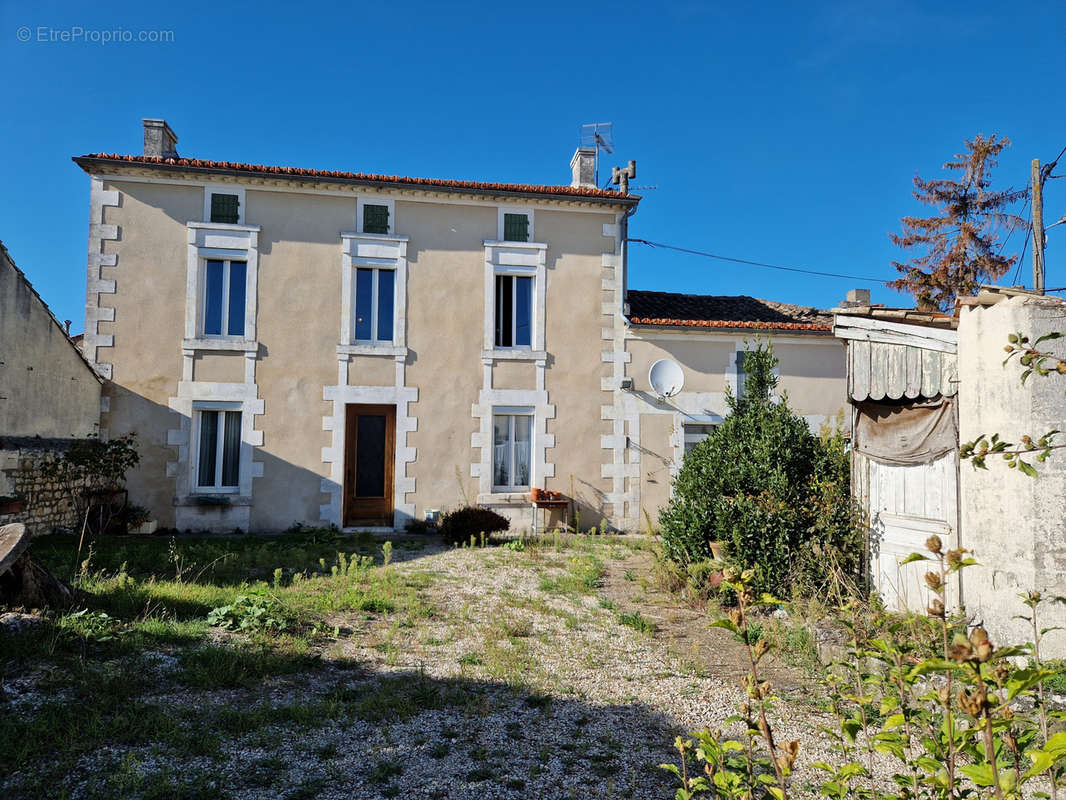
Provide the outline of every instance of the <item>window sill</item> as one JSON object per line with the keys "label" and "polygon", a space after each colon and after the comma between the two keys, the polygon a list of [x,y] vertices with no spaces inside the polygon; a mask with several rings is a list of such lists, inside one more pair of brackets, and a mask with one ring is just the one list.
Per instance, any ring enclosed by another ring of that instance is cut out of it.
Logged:
{"label": "window sill", "polygon": [[240,223],[231,223],[201,222],[191,221],[186,224],[188,228],[226,231],[261,232],[261,226],[257,225],[248,225]]}
{"label": "window sill", "polygon": [[355,238],[386,242],[408,242],[410,238],[406,235],[398,235],[393,233],[385,234],[381,234],[358,232],[341,232],[341,238]]}
{"label": "window sill", "polygon": [[359,344],[343,345],[337,345],[337,355],[344,355],[392,356],[394,357],[407,355],[407,348],[404,346],[400,346],[389,344]]}
{"label": "window sill", "polygon": [[203,350],[237,352],[254,353],[258,352],[259,346],[258,341],[234,338],[202,338],[182,339],[182,346],[183,350]]}
{"label": "window sill", "polygon": [[486,247],[499,247],[520,248],[538,250],[545,250],[549,247],[547,243],[494,240],[484,240],[482,244]]}
{"label": "window sill", "polygon": [[173,506],[188,507],[219,508],[225,508],[251,506],[253,502],[251,497],[237,494],[238,490],[230,492],[210,492],[199,489],[197,493],[181,497],[174,497]]}
{"label": "window sill", "polygon": [[527,489],[523,490],[509,490],[497,491],[487,494],[478,494],[477,499],[477,505],[505,505],[516,506],[531,505],[531,500],[530,491]]}
{"label": "window sill", "polygon": [[517,348],[510,349],[502,348],[488,350],[484,350],[482,354],[482,359],[501,360],[512,360],[539,361],[546,360],[547,356],[546,351],[542,351]]}

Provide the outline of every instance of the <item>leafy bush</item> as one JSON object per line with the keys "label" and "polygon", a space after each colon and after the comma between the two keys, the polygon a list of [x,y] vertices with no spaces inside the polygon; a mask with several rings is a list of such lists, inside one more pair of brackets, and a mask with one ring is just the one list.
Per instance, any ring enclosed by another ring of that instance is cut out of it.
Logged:
{"label": "leafy bush", "polygon": [[[773,395],[777,380],[772,371],[777,363],[769,344],[757,343],[744,359],[747,376],[742,398],[729,398],[731,414],[687,455],[675,482],[672,500],[660,515],[665,556],[680,564],[703,561],[711,556],[710,541],[723,542],[726,560],[743,569],[753,568],[757,587],[779,592],[793,584],[798,560],[813,541],[841,552],[848,571],[857,570],[861,548],[853,519],[846,452],[841,434],[818,438],[811,433],[806,422],[790,410],[786,397],[775,403]],[[826,559],[806,560],[803,569],[816,573]],[[818,574],[808,576],[808,582],[818,583]]]}
{"label": "leafy bush", "polygon": [[440,522],[439,529],[443,540],[447,543],[453,545],[460,545],[470,541],[471,537],[478,537],[481,533],[488,534],[509,529],[509,522],[506,518],[491,510],[472,506],[467,506],[443,515]]}
{"label": "leafy bush", "polygon": [[259,596],[237,595],[231,604],[217,607],[209,612],[207,619],[208,625],[249,633],[264,631],[282,632],[292,627],[294,623],[293,615],[275,598],[267,596]]}

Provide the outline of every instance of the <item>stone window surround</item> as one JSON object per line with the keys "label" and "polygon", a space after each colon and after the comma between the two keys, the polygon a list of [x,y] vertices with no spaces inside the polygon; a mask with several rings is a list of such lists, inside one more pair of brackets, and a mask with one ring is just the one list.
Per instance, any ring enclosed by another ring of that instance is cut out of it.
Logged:
{"label": "stone window surround", "polygon": [[[555,464],[547,461],[547,450],[555,447],[555,435],[547,433],[547,421],[555,418],[556,406],[548,404],[548,393],[543,388],[543,367],[538,367],[538,390],[493,389],[488,385],[480,391],[478,403],[472,405],[472,417],[479,420],[479,430],[471,435],[471,448],[480,449],[480,461],[471,464],[471,476],[479,479],[478,504],[529,504],[529,492],[496,491],[493,485],[493,417],[497,408],[520,408],[532,410],[530,473],[530,487],[543,487],[545,479],[555,476]],[[486,371],[491,377],[491,364],[487,364]]]}
{"label": "stone window surround", "polygon": [[195,412],[199,407],[218,407],[223,403],[231,410],[240,410],[242,414],[242,429],[239,465],[239,484],[235,493],[228,487],[225,492],[244,504],[251,504],[253,479],[263,476],[263,464],[253,460],[254,448],[263,446],[263,432],[255,429],[255,417],[264,413],[264,400],[257,398],[258,390],[255,383],[233,383],[181,381],[178,385],[178,395],[169,399],[169,407],[180,415],[180,427],[167,432],[167,445],[178,449],[176,460],[167,463],[167,475],[176,478],[174,503],[178,506],[196,505],[196,497],[214,492],[197,487],[195,477],[196,462],[194,456],[196,448],[194,424]]}
{"label": "stone window surround", "polygon": [[228,223],[211,223],[211,194],[219,194],[236,195],[238,199],[238,226],[243,226],[245,222],[245,187],[238,184],[209,184],[204,185],[204,203],[203,222],[207,224],[224,225]]}
{"label": "stone window surround", "polygon": [[[258,350],[256,317],[257,305],[259,226],[236,225],[217,223],[187,222],[188,237],[185,329],[182,347],[184,351],[207,350],[253,353]],[[206,336],[202,334],[202,295],[203,278],[206,261],[212,259],[244,261],[247,265],[245,308],[245,337]]]}
{"label": "stone window surround", "polygon": [[[223,495],[238,494],[240,490],[240,460],[238,456],[238,486],[213,485],[207,486],[199,484],[199,477],[198,472],[200,457],[200,412],[219,411],[217,412],[237,411],[242,413],[242,443],[243,441],[243,404],[239,402],[205,401],[193,401],[189,443],[190,451],[190,466],[192,473],[190,480],[190,485],[196,494],[218,494]],[[217,434],[218,440],[224,439],[225,434],[220,421],[220,426]],[[221,441],[216,441],[216,450],[221,450],[222,445]],[[216,472],[222,467],[216,462]]]}
{"label": "stone window surround", "polygon": [[[483,328],[483,357],[502,360],[535,360],[539,364],[546,360],[545,337],[546,313],[546,243],[522,242],[485,241],[484,315]],[[496,348],[495,343],[495,279],[496,275],[513,275],[533,278],[532,345],[528,347]]]}
{"label": "stone window surround", "polygon": [[[402,238],[405,242],[407,237],[396,237],[395,208],[395,199],[391,197],[374,195],[359,195],[357,199],[356,222],[356,230],[359,236],[365,236],[369,237],[382,236],[388,238]],[[363,210],[366,205],[379,205],[388,207],[388,234],[367,234],[363,232]]]}
{"label": "stone window surround", "polygon": [[[497,239],[499,243],[525,245],[535,242],[535,212],[533,207],[529,206],[512,207],[506,206],[500,206],[498,209],[498,226]],[[505,214],[523,214],[527,216],[528,220],[528,234],[529,238],[527,242],[505,242],[504,236],[505,232]]]}
{"label": "stone window surround", "polygon": [[[408,237],[391,235],[342,232],[341,305],[340,337],[337,352],[343,368],[351,355],[406,356],[407,276],[408,271],[407,256]],[[392,343],[379,343],[357,342],[354,338],[353,316],[355,305],[355,292],[354,270],[359,267],[378,269],[391,269],[395,271],[394,292],[394,337]]]}

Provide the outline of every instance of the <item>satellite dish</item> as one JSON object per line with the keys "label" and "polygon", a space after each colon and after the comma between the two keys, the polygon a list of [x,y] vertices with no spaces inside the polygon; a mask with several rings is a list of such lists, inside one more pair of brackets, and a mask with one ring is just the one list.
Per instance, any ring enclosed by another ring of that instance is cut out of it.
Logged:
{"label": "satellite dish", "polygon": [[670,359],[661,359],[653,363],[649,371],[649,381],[656,394],[662,399],[674,396],[680,392],[684,385],[684,377],[682,368],[674,361]]}

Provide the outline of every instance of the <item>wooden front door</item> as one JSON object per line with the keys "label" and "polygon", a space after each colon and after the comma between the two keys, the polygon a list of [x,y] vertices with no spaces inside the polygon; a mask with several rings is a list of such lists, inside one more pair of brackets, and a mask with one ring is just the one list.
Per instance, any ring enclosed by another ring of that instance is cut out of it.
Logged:
{"label": "wooden front door", "polygon": [[344,499],[344,526],[369,525],[393,525],[393,493],[395,426],[395,406],[349,404],[346,408],[346,437]]}

